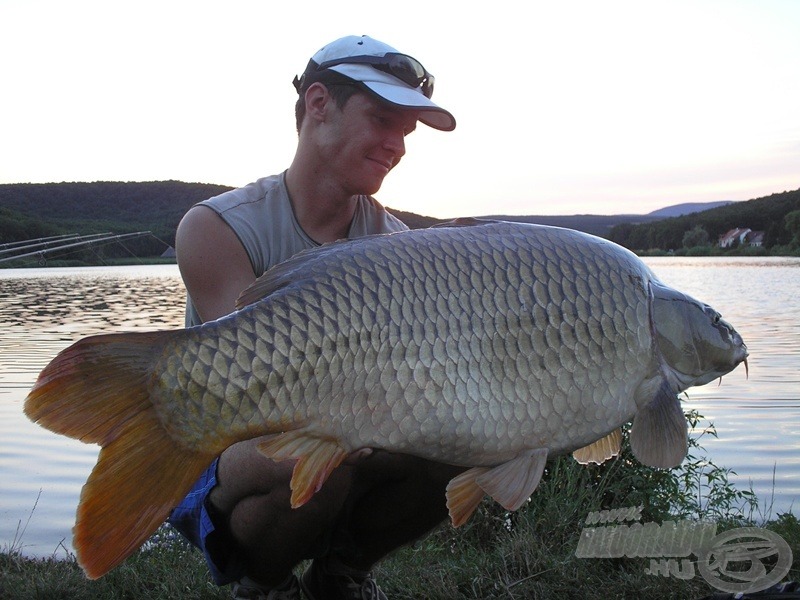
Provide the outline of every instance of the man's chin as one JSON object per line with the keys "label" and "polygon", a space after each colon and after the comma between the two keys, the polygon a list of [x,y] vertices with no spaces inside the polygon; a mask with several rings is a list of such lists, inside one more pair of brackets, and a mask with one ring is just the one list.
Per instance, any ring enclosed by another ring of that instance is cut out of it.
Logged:
{"label": "man's chin", "polygon": [[379,191],[382,186],[383,178],[381,180],[376,182],[366,182],[362,187],[360,194],[367,195],[374,195]]}

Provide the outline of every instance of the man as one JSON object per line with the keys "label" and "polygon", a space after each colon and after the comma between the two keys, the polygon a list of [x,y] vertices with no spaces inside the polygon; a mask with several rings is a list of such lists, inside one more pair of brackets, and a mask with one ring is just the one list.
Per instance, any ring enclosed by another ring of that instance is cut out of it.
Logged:
{"label": "man", "polygon": [[[339,239],[407,229],[371,197],[405,153],[404,138],[421,122],[446,132],[455,128],[454,116],[431,101],[434,79],[419,62],[372,38],[351,36],[330,43],[313,56],[304,73],[294,81],[299,95],[296,112],[299,141],[294,159],[287,171],[200,203],[189,210],[178,227],[176,242],[179,267],[188,291],[187,325],[195,325],[231,313],[239,293],[270,267],[307,248]],[[380,451],[355,456],[338,468],[312,500],[300,508],[291,510],[289,502],[292,461],[274,463],[257,452],[255,439],[230,446],[207,470],[181,505],[174,510],[169,520],[203,552],[217,584],[233,583],[234,597],[279,600],[299,599],[301,586],[308,599],[385,598],[370,574],[373,565],[391,551],[422,536],[446,516],[444,487],[459,469]],[[299,582],[292,570],[302,559],[314,559]]]}

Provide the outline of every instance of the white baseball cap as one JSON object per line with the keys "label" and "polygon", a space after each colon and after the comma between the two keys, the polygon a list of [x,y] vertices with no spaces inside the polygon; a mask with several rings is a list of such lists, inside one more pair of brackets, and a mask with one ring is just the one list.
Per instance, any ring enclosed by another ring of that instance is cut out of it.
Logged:
{"label": "white baseball cap", "polygon": [[453,115],[430,100],[433,91],[434,77],[414,58],[399,52],[390,46],[367,36],[347,36],[330,43],[315,53],[302,76],[295,78],[295,86],[299,92],[312,82],[320,79],[320,75],[327,71],[333,71],[359,84],[385,102],[399,107],[420,111],[419,120],[429,126],[442,131],[452,131],[457,124]]}

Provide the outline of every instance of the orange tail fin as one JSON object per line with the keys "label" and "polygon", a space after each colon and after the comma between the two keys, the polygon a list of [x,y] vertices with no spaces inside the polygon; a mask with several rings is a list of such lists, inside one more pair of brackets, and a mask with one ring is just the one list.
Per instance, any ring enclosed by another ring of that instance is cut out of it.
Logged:
{"label": "orange tail fin", "polygon": [[89,578],[96,579],[115,567],[147,540],[185,495],[213,456],[188,451],[169,436],[159,421],[149,397],[148,383],[154,363],[165,345],[178,331],[95,336],[84,339],[62,352],[43,370],[25,402],[24,411],[29,418],[54,431],[87,442],[100,444],[102,448],[97,463],[82,490],[74,531],[74,545],[78,560]]}

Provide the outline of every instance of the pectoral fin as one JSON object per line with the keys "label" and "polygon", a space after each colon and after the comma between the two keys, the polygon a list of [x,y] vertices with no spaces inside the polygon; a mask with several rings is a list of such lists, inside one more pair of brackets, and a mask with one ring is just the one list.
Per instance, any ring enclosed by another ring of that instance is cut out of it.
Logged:
{"label": "pectoral fin", "polygon": [[331,473],[349,454],[342,446],[336,438],[312,434],[302,431],[293,431],[273,436],[257,445],[260,453],[277,462],[292,459],[297,460],[291,479],[291,507],[297,508],[305,503],[320,489]]}
{"label": "pectoral fin", "polygon": [[619,454],[621,445],[622,435],[621,429],[618,428],[606,436],[596,441],[589,445],[574,451],[573,456],[578,463],[585,464],[592,463],[601,464],[607,460]]}
{"label": "pectoral fin", "polygon": [[637,413],[634,419],[630,434],[630,439],[632,451],[639,461],[648,466],[663,468],[670,468],[678,466],[686,456],[688,449],[688,425],[677,395],[671,392],[665,383],[659,389],[653,400]]}

